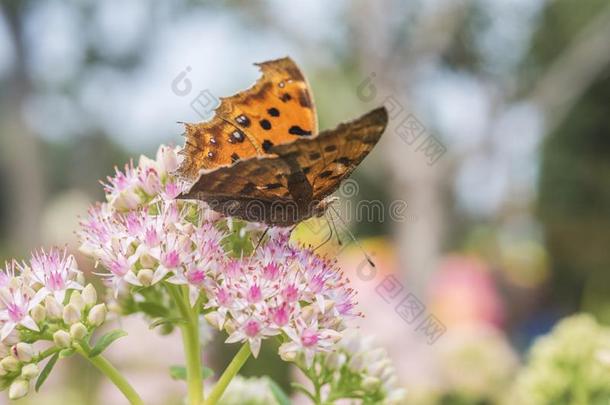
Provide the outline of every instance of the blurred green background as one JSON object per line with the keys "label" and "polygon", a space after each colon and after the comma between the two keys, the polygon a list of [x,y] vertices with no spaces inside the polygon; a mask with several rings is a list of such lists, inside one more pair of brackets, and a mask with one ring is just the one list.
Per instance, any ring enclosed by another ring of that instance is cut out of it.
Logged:
{"label": "blurred green background", "polygon": [[[313,89],[322,128],[332,127],[383,103],[392,108],[390,127],[376,149],[354,175],[356,192],[343,191],[354,203],[343,210],[355,210],[357,201],[381,201],[384,214],[365,219],[349,214],[350,227],[379,264],[371,279],[362,275],[362,254],[351,246],[338,256],[359,290],[365,318],[359,322],[363,332],[374,333],[393,356],[402,382],[418,403],[497,403],[509,389],[535,337],[547,333],[559,319],[577,312],[591,313],[600,324],[610,323],[610,4],[602,0],[343,1],[207,1],[83,0],[65,1],[1,0],[0,17],[0,260],[23,256],[36,246],[67,245],[76,251],[76,216],[104,195],[98,182],[133,157],[154,152],[160,143],[182,144],[180,123],[203,120],[190,104],[202,90],[221,97],[248,87],[259,75],[252,63],[289,55],[302,67]],[[115,358],[151,404],[179,403],[182,384],[167,381],[167,366],[181,362],[178,339],[153,335],[139,319],[124,319],[131,331]],[[39,396],[29,399],[46,403],[121,403],[113,389],[80,362],[68,363]],[[434,344],[429,344],[417,323],[406,323],[394,309],[402,295],[388,304],[375,290],[387,274],[396,274],[404,289],[418,297],[447,330]],[[447,150],[433,165],[422,150],[400,137],[409,114]],[[274,359],[268,346],[269,355],[247,365],[246,374],[270,374],[286,386],[288,367]],[[206,361],[222,368],[231,353],[215,336]],[[466,361],[454,355],[476,339],[486,342]],[[324,238],[317,225],[300,229],[300,237],[312,241]],[[387,209],[396,201],[406,202],[406,214],[397,219]],[[340,250],[336,243],[323,248],[333,255]],[[477,369],[480,376],[462,380]],[[82,268],[92,264],[81,258]]]}

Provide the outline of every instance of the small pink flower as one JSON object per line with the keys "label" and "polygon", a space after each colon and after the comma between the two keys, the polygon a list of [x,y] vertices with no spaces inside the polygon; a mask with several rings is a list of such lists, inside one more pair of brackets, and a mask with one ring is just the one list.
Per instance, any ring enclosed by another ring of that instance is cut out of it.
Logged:
{"label": "small pink flower", "polygon": [[248,338],[252,338],[256,337],[259,333],[261,329],[259,323],[256,321],[252,319],[247,321],[244,327],[244,331],[246,335]]}
{"label": "small pink flower", "polygon": [[57,249],[51,249],[48,253],[43,250],[33,253],[30,262],[30,266],[33,279],[43,285],[36,293],[36,300],[40,301],[51,293],[58,302],[63,302],[66,293],[68,289],[80,290],[84,287],[75,280],[81,271],[77,270],[74,257],[67,254],[67,250],[60,251]]}
{"label": "small pink flower", "polygon": [[30,310],[42,300],[41,296],[34,298],[35,293],[28,283],[29,281],[26,275],[17,277],[16,274],[16,264],[14,261],[6,265],[6,269],[0,270],[6,275],[1,278],[9,278],[8,284],[0,288],[0,301],[1,305],[0,314],[0,319],[2,326],[0,333],[0,339],[5,340],[16,327],[20,325],[32,330],[39,331],[38,327],[29,314]]}
{"label": "small pink flower", "polygon": [[290,318],[291,312],[289,308],[287,303],[283,303],[278,307],[270,309],[270,321],[280,327],[282,327],[288,324]]}
{"label": "small pink flower", "polygon": [[252,304],[258,302],[262,299],[261,290],[259,286],[255,284],[251,286],[248,290],[246,297],[247,301]]}

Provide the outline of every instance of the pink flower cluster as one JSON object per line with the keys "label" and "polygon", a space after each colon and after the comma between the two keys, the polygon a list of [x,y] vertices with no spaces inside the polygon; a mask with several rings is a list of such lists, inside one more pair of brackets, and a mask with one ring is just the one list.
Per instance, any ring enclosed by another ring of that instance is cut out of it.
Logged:
{"label": "pink flower cluster", "polygon": [[225,329],[230,333],[227,342],[249,342],[253,354],[257,356],[262,338],[282,334],[288,339],[279,349],[283,359],[292,360],[300,353],[304,354],[306,362],[310,365],[315,353],[329,351],[340,338],[346,318],[357,315],[355,311],[354,291],[346,286],[347,281],[334,263],[317,255],[310,250],[292,246],[289,241],[289,234],[284,230],[275,230],[267,243],[255,252],[253,256],[230,261],[224,270],[220,272],[208,286],[208,302],[205,307],[212,310],[205,317],[219,329]]}
{"label": "pink flower cluster", "polygon": [[87,219],[81,223],[82,251],[94,257],[109,272],[99,274],[108,279],[116,292],[125,283],[137,286],[151,286],[163,280],[175,284],[184,284],[190,287],[192,305],[198,297],[200,289],[207,274],[216,272],[224,265],[225,255],[220,243],[225,235],[210,222],[201,220],[204,216],[204,207],[198,204],[182,204],[177,201],[159,200],[153,204],[131,211],[110,213],[106,204],[100,204],[91,208]]}
{"label": "pink flower cluster", "polygon": [[[92,207],[87,218],[81,222],[81,250],[91,256],[108,271],[101,274],[109,280],[116,292],[124,286],[146,287],[163,283],[188,285],[191,305],[195,305],[200,297],[205,303],[206,319],[219,329],[225,329],[229,334],[228,342],[248,342],[254,355],[258,354],[262,338],[281,334],[285,341],[280,350],[282,357],[289,359],[303,353],[309,363],[317,352],[330,350],[340,338],[345,318],[355,315],[354,292],[348,288],[346,279],[333,262],[318,256],[309,249],[296,248],[289,243],[290,234],[285,230],[273,229],[267,241],[250,256],[235,259],[222,248],[224,239],[232,236],[232,220],[222,218],[208,209],[205,202],[174,200],[181,190],[180,182],[171,173],[178,161],[176,149],[161,146],[155,161],[142,157],[138,166],[128,165],[125,170],[108,179],[106,187],[107,202]],[[245,225],[243,239],[254,228]]]}
{"label": "pink flower cluster", "polygon": [[128,211],[141,207],[160,195],[165,199],[173,199],[180,193],[180,186],[174,177],[169,175],[177,169],[179,162],[177,149],[168,146],[162,145],[157,152],[155,161],[145,156],[140,157],[138,165],[134,167],[133,162],[126,164],[123,172],[116,168],[115,177],[108,177],[107,182],[104,186],[108,203],[115,211]]}
{"label": "pink flower cluster", "polygon": [[15,330],[19,326],[35,331],[39,330],[37,323],[31,315],[31,311],[49,296],[53,297],[55,302],[62,303],[68,290],[80,290],[84,289],[82,274],[77,268],[74,258],[65,251],[53,249],[48,252],[42,251],[33,254],[29,263],[18,264],[14,261],[7,264],[0,272],[0,339],[6,343],[14,343],[18,337]]}

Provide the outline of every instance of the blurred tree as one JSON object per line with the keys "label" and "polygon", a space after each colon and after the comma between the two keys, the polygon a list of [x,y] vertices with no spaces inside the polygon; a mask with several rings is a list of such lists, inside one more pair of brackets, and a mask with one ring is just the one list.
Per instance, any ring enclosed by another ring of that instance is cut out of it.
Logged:
{"label": "blurred tree", "polygon": [[[575,93],[575,100],[567,104],[566,115],[562,116],[545,141],[542,150],[538,212],[544,227],[546,242],[554,271],[553,288],[554,301],[562,304],[566,310],[572,311],[582,304],[589,310],[603,316],[606,321],[610,321],[610,195],[610,124],[607,101],[610,96],[610,67],[607,62],[607,51],[603,52],[606,61],[599,59],[598,52],[571,52],[579,57],[574,62],[587,69],[600,72],[589,76],[583,84],[583,94]],[[610,9],[605,1],[589,1],[576,8],[571,1],[558,1],[549,4],[545,12],[533,46],[530,66],[548,66],[550,61],[561,60],[558,55],[567,43],[599,25],[597,41],[607,46]],[[553,88],[556,93],[572,90],[574,81],[579,77],[573,71],[567,81],[555,79]],[[582,43],[584,48],[595,48],[596,37]],[[587,54],[591,55],[590,60],[582,57]],[[599,19],[604,19],[605,24],[600,24]]]}

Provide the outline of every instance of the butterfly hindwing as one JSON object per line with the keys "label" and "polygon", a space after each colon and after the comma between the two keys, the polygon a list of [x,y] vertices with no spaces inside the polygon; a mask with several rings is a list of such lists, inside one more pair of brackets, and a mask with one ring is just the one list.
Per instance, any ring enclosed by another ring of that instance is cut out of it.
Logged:
{"label": "butterfly hindwing", "polygon": [[221,98],[213,118],[209,121],[191,124],[186,124],[186,144],[183,154],[185,158],[181,173],[184,177],[196,180],[199,170],[231,165],[237,161],[264,154],[273,146],[291,142],[302,137],[312,137],[318,133],[316,111],[309,85],[300,70],[289,57],[257,64],[263,74],[252,87],[229,97]]}
{"label": "butterfly hindwing", "polygon": [[190,189],[188,193],[183,194],[180,198],[195,198],[205,200],[216,197],[226,197],[267,200],[282,199],[291,199],[287,184],[287,180],[290,170],[284,161],[275,157],[256,157],[240,161],[231,166],[211,170],[207,172],[203,172],[195,184]]}
{"label": "butterfly hindwing", "polygon": [[289,144],[280,145],[271,149],[272,152],[284,158],[290,156],[295,159],[311,185],[313,192],[313,199],[320,201],[337,189],[344,178],[348,177],[368,154],[379,140],[387,124],[388,116],[385,108],[378,108],[353,121],[340,124],[337,128],[321,132],[317,138],[299,140]]}

